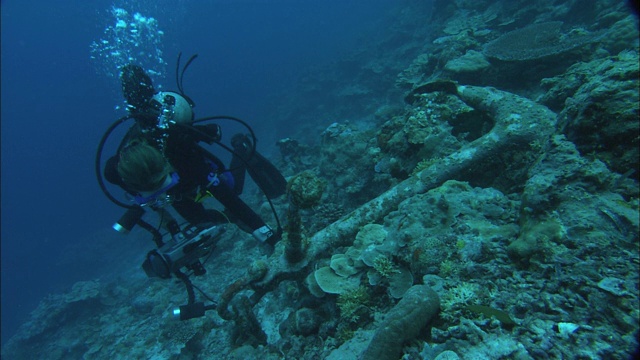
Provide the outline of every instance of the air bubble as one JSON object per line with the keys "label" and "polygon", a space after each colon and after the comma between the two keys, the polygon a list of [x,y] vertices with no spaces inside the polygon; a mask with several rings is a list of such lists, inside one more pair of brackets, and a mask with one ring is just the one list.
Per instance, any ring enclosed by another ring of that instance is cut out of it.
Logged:
{"label": "air bubble", "polygon": [[157,20],[137,12],[133,16],[123,8],[112,7],[111,12],[113,23],[105,27],[102,38],[90,44],[90,57],[98,72],[110,78],[119,79],[121,68],[128,64],[133,63],[147,69],[155,69],[150,74],[154,82],[160,82],[166,73],[166,63],[162,57],[163,31],[159,29],[159,25]]}

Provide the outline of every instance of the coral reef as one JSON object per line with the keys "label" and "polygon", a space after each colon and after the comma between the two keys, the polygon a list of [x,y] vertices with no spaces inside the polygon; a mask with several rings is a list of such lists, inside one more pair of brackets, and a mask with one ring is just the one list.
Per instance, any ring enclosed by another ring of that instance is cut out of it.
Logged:
{"label": "coral reef", "polygon": [[451,72],[456,73],[478,72],[487,68],[491,66],[489,62],[482,53],[474,50],[469,50],[463,55],[455,59],[450,60],[445,64],[444,69]]}
{"label": "coral reef", "polygon": [[[248,234],[229,230],[205,265],[208,274],[193,281],[218,303],[217,311],[178,325],[168,319],[166,310],[185,299],[182,286],[143,278],[137,266],[121,265],[124,274],[118,281],[80,282],[65,294],[47,296],[15,336],[2,349],[3,359],[127,358],[199,359],[204,358],[388,359],[629,358],[638,344],[640,312],[638,263],[639,221],[638,89],[639,85],[637,20],[625,10],[623,2],[603,0],[587,6],[580,0],[502,1],[400,1],[391,22],[353,54],[308,74],[268,117],[282,133],[278,165],[288,177],[292,204],[288,238],[296,237],[304,248],[294,262],[287,261],[286,245],[278,244],[268,256]],[[289,199],[275,199],[277,212],[286,213]],[[262,198],[247,201],[262,206]]]}

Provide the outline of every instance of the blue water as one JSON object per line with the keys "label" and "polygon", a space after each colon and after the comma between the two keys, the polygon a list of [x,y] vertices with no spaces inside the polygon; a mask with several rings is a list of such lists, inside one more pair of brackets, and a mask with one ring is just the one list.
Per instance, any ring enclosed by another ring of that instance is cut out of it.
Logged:
{"label": "blue water", "polygon": [[[357,46],[361,34],[386,15],[393,5],[393,0],[327,1],[228,0],[202,1],[132,1],[117,3],[100,0],[87,2],[59,0],[2,1],[2,108],[1,112],[2,160],[2,225],[1,229],[2,261],[2,343],[7,340],[46,294],[65,290],[75,282],[104,276],[120,249],[127,246],[127,240],[111,234],[109,228],[123,211],[105,199],[96,182],[94,172],[95,149],[105,129],[124,112],[115,107],[122,104],[118,82],[97,70],[96,62],[90,60],[90,43],[104,37],[104,28],[114,22],[109,10],[115,5],[156,19],[164,32],[163,43],[167,72],[163,82],[166,89],[174,88],[175,59],[179,51],[184,51],[183,59],[194,53],[200,54],[185,76],[185,90],[197,103],[197,116],[220,114],[239,116],[254,125],[258,133],[268,134],[272,126],[260,117],[267,103],[292,87],[296,78],[306,69],[329,62]],[[103,248],[92,248],[93,241],[102,241]]]}

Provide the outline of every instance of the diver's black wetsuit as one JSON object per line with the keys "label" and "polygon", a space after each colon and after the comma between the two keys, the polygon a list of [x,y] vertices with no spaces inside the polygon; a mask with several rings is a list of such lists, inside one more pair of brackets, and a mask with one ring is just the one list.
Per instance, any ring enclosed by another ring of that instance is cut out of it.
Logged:
{"label": "diver's black wetsuit", "polygon": [[[227,209],[226,216],[246,231],[251,232],[257,239],[271,243],[277,241],[280,235],[272,232],[262,219],[245,203],[239,197],[243,188],[245,170],[269,198],[283,195],[286,190],[286,180],[274,165],[255,151],[255,143],[251,144],[242,133],[233,137],[232,142],[234,149],[230,171],[225,171],[225,166],[219,159],[198,145],[199,142],[213,143],[220,140],[220,127],[214,124],[198,125],[173,123],[167,128],[158,128],[159,118],[167,101],[166,96],[159,105],[158,100],[153,98],[156,93],[151,79],[140,66],[133,64],[123,66],[121,75],[122,89],[131,116],[136,122],[126,135],[120,146],[116,155],[107,161],[104,175],[109,182],[118,185],[131,194],[140,195],[137,191],[128,187],[119,176],[117,169],[121,151],[135,138],[142,138],[160,150],[180,177],[179,182],[166,193],[173,198],[172,205],[180,215],[193,224],[222,221],[225,216],[214,210],[207,210],[197,199],[204,194],[211,194]],[[174,106],[176,96],[183,98],[191,108],[195,105],[183,92],[180,79],[177,84],[181,94],[172,94],[173,102],[169,105]],[[182,71],[183,74],[188,64],[196,57],[192,57]],[[216,174],[220,177],[212,179],[211,174]],[[191,122],[195,116],[191,110]]]}
{"label": "diver's black wetsuit", "polygon": [[[212,222],[216,223],[221,221],[221,214],[214,210],[208,210],[199,202],[194,201],[198,196],[208,192],[216,198],[226,209],[230,218],[246,231],[251,232],[266,224],[238,195],[242,184],[234,184],[232,175],[228,172],[220,160],[197,144],[201,141],[211,143],[213,139],[219,139],[218,126],[183,125],[167,130],[163,153],[180,178],[178,184],[166,192],[174,198],[172,206],[186,220],[193,224]],[[136,191],[127,187],[118,174],[117,169],[120,151],[131,141],[136,138],[145,138],[149,144],[156,145],[157,136],[142,132],[137,123],[129,132],[121,144],[117,155],[112,157],[106,162],[105,177],[108,181],[119,186],[131,194],[136,194]],[[208,177],[213,172],[220,174],[221,179],[217,185],[212,184]]]}

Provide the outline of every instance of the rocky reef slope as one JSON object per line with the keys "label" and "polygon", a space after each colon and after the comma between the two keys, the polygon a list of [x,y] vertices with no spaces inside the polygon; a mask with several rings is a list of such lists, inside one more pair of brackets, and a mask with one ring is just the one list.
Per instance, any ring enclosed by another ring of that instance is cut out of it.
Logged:
{"label": "rocky reef slope", "polygon": [[[204,317],[182,322],[171,320],[168,309],[186,302],[183,284],[170,280],[149,280],[135,267],[114,282],[89,281],[76,284],[67,294],[48,296],[1,352],[6,359],[105,359],[128,358],[169,359],[282,359],[483,359],[630,358],[638,346],[639,318],[638,237],[639,121],[638,19],[620,1],[490,1],[402,1],[392,18],[347,58],[311,72],[301,80],[294,96],[289,96],[270,112],[271,122],[301,126],[282,126],[278,164],[290,181],[291,203],[284,197],[274,200],[277,211],[288,220],[285,236],[272,253],[259,247],[251,237],[230,226],[206,264],[207,274],[192,280],[219,305]],[[269,208],[257,194],[252,202],[269,218]],[[301,258],[287,257],[294,240],[300,243]]]}

